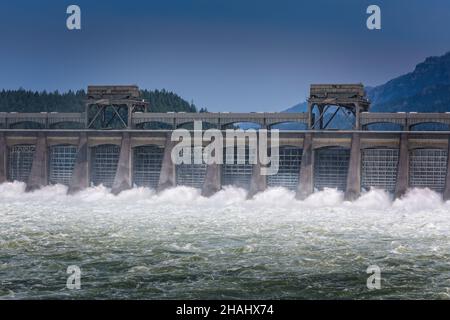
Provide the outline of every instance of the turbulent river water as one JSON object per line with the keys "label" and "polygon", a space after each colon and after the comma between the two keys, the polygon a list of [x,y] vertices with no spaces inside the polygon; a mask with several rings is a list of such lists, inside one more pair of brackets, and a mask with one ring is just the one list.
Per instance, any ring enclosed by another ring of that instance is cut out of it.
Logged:
{"label": "turbulent river water", "polygon": [[[0,185],[0,299],[40,298],[89,299],[121,298],[126,299],[313,299],[317,298],[332,299],[429,298],[450,299],[450,202],[443,202],[439,195],[429,190],[412,189],[403,199],[392,201],[387,193],[377,190],[367,192],[354,202],[343,201],[343,194],[335,190],[318,191],[304,201],[295,200],[294,193],[281,188],[270,189],[248,201],[244,190],[228,187],[210,198],[202,198],[197,190],[185,187],[177,187],[157,195],[151,190],[143,188],[132,189],[115,196],[102,187],[91,188],[72,196],[66,196],[66,187],[59,185],[46,187],[33,193],[24,193],[25,184],[15,182]],[[81,270],[81,290],[66,289],[67,267],[76,264]],[[369,275],[365,272],[370,265],[377,265],[381,271],[381,290],[369,290],[365,284]]]}

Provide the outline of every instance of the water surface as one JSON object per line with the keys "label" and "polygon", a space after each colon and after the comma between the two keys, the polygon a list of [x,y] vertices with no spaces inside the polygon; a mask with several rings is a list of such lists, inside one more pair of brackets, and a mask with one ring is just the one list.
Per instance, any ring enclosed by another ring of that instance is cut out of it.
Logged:
{"label": "water surface", "polygon": [[[42,298],[143,299],[338,299],[425,298],[448,299],[450,295],[450,202],[444,203],[439,195],[429,190],[412,189],[403,199],[392,201],[387,193],[379,190],[367,192],[355,202],[344,202],[342,193],[335,190],[317,192],[304,201],[296,201],[293,193],[281,188],[270,189],[248,201],[244,190],[229,187],[208,199],[201,197],[196,189],[177,187],[157,195],[150,189],[138,188],[113,196],[103,187],[91,188],[73,196],[66,196],[66,187],[59,185],[46,187],[33,193],[24,193],[25,184],[15,182],[0,185],[0,299]],[[371,265],[379,266],[382,273],[382,289],[369,291],[366,286],[366,268]],[[81,290],[66,289],[67,269],[72,264],[81,268]]]}

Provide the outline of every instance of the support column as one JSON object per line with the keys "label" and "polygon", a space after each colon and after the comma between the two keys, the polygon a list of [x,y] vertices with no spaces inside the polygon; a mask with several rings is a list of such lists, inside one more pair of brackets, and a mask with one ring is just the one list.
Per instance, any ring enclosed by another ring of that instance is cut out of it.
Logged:
{"label": "support column", "polygon": [[312,129],[313,121],[313,112],[312,114],[313,107],[312,103],[308,102],[308,111],[307,109],[308,115],[308,129]]}
{"label": "support column", "polygon": [[209,197],[220,190],[221,188],[221,177],[222,165],[220,164],[215,163],[207,166],[205,180],[202,189],[202,196]]}
{"label": "support column", "polygon": [[445,201],[450,200],[450,136],[448,140],[447,157],[447,172],[446,177],[445,188],[443,194],[443,200]]}
{"label": "support column", "polygon": [[7,180],[7,148],[5,135],[2,131],[0,134],[0,184],[6,182]]}
{"label": "support column", "polygon": [[403,131],[410,131],[411,127],[410,122],[408,118],[407,114],[405,114],[404,126],[402,128]]}
{"label": "support column", "polygon": [[129,103],[127,105],[127,125],[128,129],[131,129],[132,127],[132,119],[133,109],[133,105]]}
{"label": "support column", "polygon": [[33,159],[30,175],[27,182],[26,191],[33,191],[43,186],[47,185],[48,181],[48,156],[47,139],[44,133],[39,133],[37,139],[36,143],[36,147]]}
{"label": "support column", "polygon": [[361,130],[360,122],[360,118],[361,110],[359,103],[356,103],[355,106],[355,130]]}
{"label": "support column", "polygon": [[121,144],[120,155],[115,177],[112,187],[111,192],[116,195],[123,191],[132,188],[131,174],[132,170],[131,157],[131,146],[130,135],[128,132],[124,132],[122,138]]}
{"label": "support column", "polygon": [[79,139],[79,141],[76,158],[75,165],[73,170],[71,179],[68,191],[69,194],[73,194],[82,190],[89,186],[89,173],[88,150],[88,141],[86,133],[82,133]]}
{"label": "support column", "polygon": [[253,198],[254,195],[267,189],[267,176],[265,175],[261,175],[261,165],[259,160],[257,163],[252,166],[252,173],[250,187],[247,197],[249,199]]}
{"label": "support column", "polygon": [[319,130],[323,130],[324,129],[323,125],[324,125],[324,108],[326,106],[322,105],[318,105],[319,115]]}
{"label": "support column", "polygon": [[84,119],[85,123],[84,128],[89,128],[89,105],[90,105],[89,103],[85,103],[85,115]]}
{"label": "support column", "polygon": [[360,133],[353,133],[352,137],[351,146],[351,151],[347,179],[347,183],[345,195],[345,200],[352,201],[359,197],[361,188],[361,160],[360,137]]}
{"label": "support column", "polygon": [[306,133],[304,138],[303,147],[303,151],[301,163],[301,167],[299,175],[299,186],[298,184],[296,199],[303,200],[308,197],[312,193],[314,189],[313,174],[314,164],[312,142],[312,133]]}
{"label": "support column", "polygon": [[408,136],[406,133],[402,133],[400,139],[400,145],[399,160],[398,165],[397,178],[395,192],[395,197],[398,198],[404,195],[408,188],[409,159]]}
{"label": "support column", "polygon": [[166,137],[166,141],[165,146],[163,159],[162,163],[160,176],[157,191],[159,192],[176,185],[175,170],[175,166],[172,160],[171,156],[172,150],[176,143],[175,141],[171,141],[171,135],[169,132]]}

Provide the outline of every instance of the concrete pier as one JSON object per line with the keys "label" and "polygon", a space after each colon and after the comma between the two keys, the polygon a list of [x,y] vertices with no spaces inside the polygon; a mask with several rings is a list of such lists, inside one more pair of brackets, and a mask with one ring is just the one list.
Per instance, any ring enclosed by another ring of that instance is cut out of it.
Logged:
{"label": "concrete pier", "polygon": [[26,191],[32,191],[38,189],[43,186],[47,185],[48,181],[48,159],[47,138],[45,134],[39,133],[37,138],[36,145],[36,149],[34,155],[33,161],[29,178],[27,184]]}
{"label": "concrete pier", "polygon": [[222,166],[219,164],[212,164],[207,166],[206,173],[205,181],[201,192],[202,196],[209,197],[220,190],[221,188],[221,174]]}
{"label": "concrete pier", "polygon": [[7,181],[7,148],[6,141],[4,133],[0,132],[0,183],[3,183]]}
{"label": "concrete pier", "polygon": [[177,142],[171,140],[171,135],[169,132],[166,136],[166,139],[163,159],[161,169],[160,177],[157,190],[159,192],[176,185],[176,171],[175,164],[173,163],[171,155],[173,148]]}
{"label": "concrete pier", "polygon": [[267,176],[265,175],[261,175],[261,165],[258,161],[258,163],[253,165],[252,170],[252,174],[249,191],[247,195],[247,198],[251,199],[256,194],[265,190],[266,190],[267,186]]}
{"label": "concrete pier", "polygon": [[75,164],[70,183],[68,191],[69,194],[72,194],[82,190],[89,186],[89,172],[88,149],[87,136],[85,132],[80,135],[78,146]]}
{"label": "concrete pier", "polygon": [[349,166],[345,196],[345,200],[352,201],[359,197],[361,188],[361,156],[360,141],[360,137],[359,133],[353,133],[352,137],[351,146]]}
{"label": "concrete pier", "polygon": [[409,186],[408,182],[409,168],[409,157],[408,138],[408,134],[402,133],[400,138],[399,159],[398,165],[397,178],[395,192],[395,198],[399,198],[405,194]]}
{"label": "concrete pier", "polygon": [[446,175],[445,188],[443,194],[443,200],[445,201],[450,200],[450,138],[448,139],[447,156],[447,171]]}
{"label": "concrete pier", "polygon": [[132,188],[132,183],[131,174],[132,170],[131,155],[132,155],[131,148],[130,136],[128,132],[124,132],[123,135],[121,145],[119,160],[116,173],[113,184],[111,192],[117,195],[122,191]]}
{"label": "concrete pier", "polygon": [[296,198],[300,200],[304,200],[307,197],[313,192],[314,188],[313,173],[314,167],[313,158],[312,135],[311,133],[306,133],[304,137],[303,146],[303,150],[300,173],[299,174],[299,183]]}

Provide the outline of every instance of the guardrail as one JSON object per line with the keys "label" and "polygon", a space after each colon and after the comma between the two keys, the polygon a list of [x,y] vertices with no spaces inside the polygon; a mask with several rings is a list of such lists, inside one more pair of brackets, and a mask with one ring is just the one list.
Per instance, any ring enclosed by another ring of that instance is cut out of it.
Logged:
{"label": "guardrail", "polygon": [[406,113],[407,112],[389,113],[363,112],[360,116],[360,124],[362,128],[366,127],[371,124],[388,123],[398,124],[398,125],[402,126],[403,130],[410,130],[414,126],[419,124],[432,123],[438,123],[448,125],[450,126],[450,112],[440,113],[418,113],[414,112]]}
{"label": "guardrail", "polygon": [[62,123],[73,123],[80,124],[84,128],[86,124],[86,118],[85,113],[44,113],[46,112],[38,113],[18,113],[12,112],[10,113],[0,113],[0,126],[4,128],[12,128],[16,125],[23,123],[32,123],[36,124],[42,128],[51,129],[54,125]]}
{"label": "guardrail", "polygon": [[[147,123],[156,122],[168,124],[173,128],[176,128],[183,124],[195,121],[202,121],[220,127],[230,124],[236,123],[249,122],[258,124],[262,127],[268,127],[282,123],[294,122],[308,124],[308,113],[272,113],[268,112],[254,113],[229,113],[225,112],[215,113],[195,113],[171,112],[163,113],[137,112],[132,114],[131,124],[132,128]],[[5,129],[11,129],[22,123],[33,123],[44,129],[54,129],[56,125],[66,123],[73,123],[78,124],[81,128],[86,128],[86,113],[58,113],[54,112],[46,113],[30,113],[0,112],[0,128]],[[413,112],[407,113],[402,112],[392,113],[362,112],[360,115],[360,129],[365,129],[369,125],[383,123],[391,123],[399,125],[405,130],[410,130],[413,126],[426,123],[438,123],[450,126],[450,112],[440,113],[417,113]]]}
{"label": "guardrail", "polygon": [[133,127],[145,123],[158,122],[170,125],[175,128],[182,124],[197,121],[207,122],[208,123],[219,126],[236,123],[249,122],[255,123],[261,125],[262,127],[266,127],[280,123],[291,122],[295,122],[307,124],[308,120],[308,113],[242,113],[141,113],[137,112],[132,114],[132,123]]}

